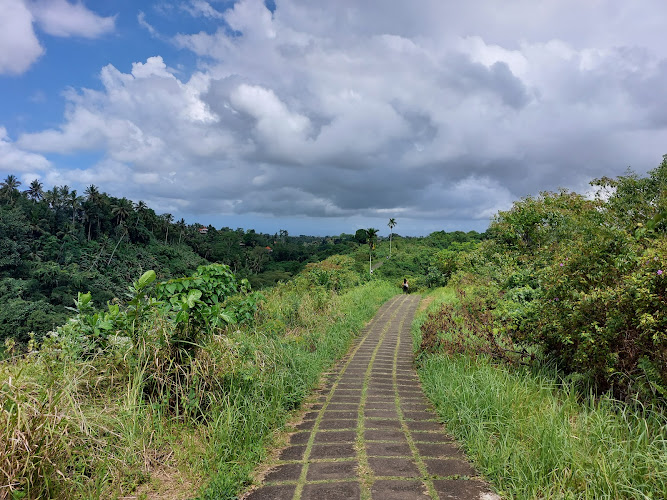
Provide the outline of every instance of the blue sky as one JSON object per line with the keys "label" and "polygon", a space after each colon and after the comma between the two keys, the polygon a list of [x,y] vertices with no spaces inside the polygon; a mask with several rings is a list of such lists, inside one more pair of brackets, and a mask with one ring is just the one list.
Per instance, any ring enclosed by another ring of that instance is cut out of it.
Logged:
{"label": "blue sky", "polygon": [[484,230],[495,213],[521,197],[563,187],[585,193],[592,178],[622,174],[629,165],[640,174],[656,166],[667,151],[667,47],[664,43],[667,6],[662,0],[530,0],[498,1],[384,0],[322,2],[301,0],[178,1],[136,1],[0,0],[0,177],[15,174],[25,186],[37,178],[48,188],[65,184],[82,192],[90,183],[115,196],[145,201],[159,212],[214,226],[244,227],[272,233],[285,228],[292,234],[337,234],[371,226],[387,231],[386,220],[396,217],[398,234],[419,235],[439,230]]}

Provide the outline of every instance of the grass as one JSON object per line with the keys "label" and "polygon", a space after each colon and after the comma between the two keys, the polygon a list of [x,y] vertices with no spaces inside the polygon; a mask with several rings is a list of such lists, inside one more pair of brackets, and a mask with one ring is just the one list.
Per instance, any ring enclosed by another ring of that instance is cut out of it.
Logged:
{"label": "grass", "polygon": [[[419,372],[426,393],[449,430],[463,445],[469,457],[504,497],[525,499],[542,498],[667,498],[667,417],[655,408],[630,407],[607,397],[584,397],[549,368],[517,369],[492,363],[484,357],[446,356],[435,354],[422,360]],[[430,308],[445,300],[454,300],[451,290],[441,290]],[[420,324],[425,318],[425,312],[415,320],[414,333],[418,338]]]}
{"label": "grass", "polygon": [[187,365],[179,365],[170,355],[173,324],[158,315],[142,323],[137,342],[119,341],[91,357],[79,358],[54,347],[0,361],[0,500],[38,498],[116,498],[132,495],[141,498],[233,498],[250,480],[250,472],[266,456],[278,431],[320,380],[321,374],[346,352],[351,342],[384,302],[398,291],[387,283],[375,281],[336,292],[321,285],[294,280],[267,294],[254,327],[234,327],[203,333]]}
{"label": "grass", "polygon": [[291,410],[295,409],[317,384],[322,373],[347,351],[353,339],[382,303],[395,293],[395,288],[383,282],[373,282],[353,289],[339,297],[333,311],[338,311],[333,321],[328,317],[322,317],[319,322],[312,317],[308,320],[311,328],[318,322],[320,326],[301,335],[284,337],[275,343],[270,361],[256,378],[237,379],[232,385],[236,387],[226,398],[219,402],[214,412],[219,415],[211,427],[210,442],[215,444],[210,448],[205,469],[213,474],[213,478],[200,496],[205,499],[235,499],[240,488],[249,481],[249,476],[254,467],[265,457],[274,437],[274,431],[285,423]]}

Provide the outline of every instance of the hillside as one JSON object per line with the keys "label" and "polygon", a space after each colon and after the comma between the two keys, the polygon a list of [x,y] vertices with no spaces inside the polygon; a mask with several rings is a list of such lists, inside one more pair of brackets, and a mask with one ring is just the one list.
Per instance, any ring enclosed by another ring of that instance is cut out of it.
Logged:
{"label": "hillside", "polygon": [[248,279],[254,288],[260,289],[291,278],[309,262],[317,262],[331,255],[348,253],[358,246],[351,235],[331,237],[290,236],[284,229],[273,235],[257,233],[253,230],[205,227],[199,224],[188,225],[182,220],[175,222],[170,214],[158,214],[144,203],[110,196],[91,185],[82,196],[65,186],[55,187],[45,192],[37,180],[24,191],[15,177],[10,175],[0,185],[0,301],[8,306],[0,310],[0,342],[9,337],[26,344],[32,331],[38,340],[48,331],[63,323],[72,313],[70,309],[79,291],[91,292],[94,303],[101,305],[115,299],[125,300],[128,283],[150,268],[162,279],[190,274],[200,265],[214,262],[227,264],[238,277]]}

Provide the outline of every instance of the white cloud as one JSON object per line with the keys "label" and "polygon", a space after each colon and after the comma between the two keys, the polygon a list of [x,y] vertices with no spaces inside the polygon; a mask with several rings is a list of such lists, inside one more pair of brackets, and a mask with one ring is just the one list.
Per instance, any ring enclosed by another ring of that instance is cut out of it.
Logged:
{"label": "white cloud", "polygon": [[87,38],[95,38],[113,31],[115,27],[115,17],[100,17],[84,6],[82,2],[72,4],[64,0],[0,0],[0,74],[22,74],[44,54],[45,50],[35,32],[35,23],[46,33],[54,36],[63,37],[77,36]]}
{"label": "white cloud", "polygon": [[115,27],[115,16],[103,17],[96,14],[84,6],[83,2],[70,3],[66,0],[37,0],[36,2],[28,4],[41,29],[51,35],[61,37],[79,36],[86,38],[95,38],[113,31]]}
{"label": "white cloud", "polygon": [[152,38],[161,38],[161,36],[155,28],[150,24],[146,21],[146,17],[144,11],[140,11],[137,15],[137,21],[139,25],[148,31]]}
{"label": "white cloud", "polygon": [[[70,91],[65,119],[59,127],[21,136],[16,144],[25,151],[70,153],[88,149],[102,154],[103,162],[76,175],[101,185],[108,181],[134,199],[152,199],[190,213],[259,213],[285,217],[308,216],[338,218],[399,216],[416,220],[483,221],[521,196],[561,186],[581,188],[590,178],[621,173],[629,163],[643,170],[658,162],[667,139],[667,54],[654,26],[655,12],[667,13],[662,3],[644,1],[655,10],[652,15],[612,0],[582,3],[576,0],[518,1],[500,5],[494,1],[453,2],[426,0],[418,5],[390,0],[318,2],[281,0],[272,14],[261,0],[242,0],[223,12],[218,5],[196,0],[186,5],[194,16],[223,20],[216,32],[179,33],[172,41],[200,57],[198,70],[186,78],[171,68],[166,54],[135,63],[128,74],[110,65],[101,70],[102,89]],[[622,25],[615,8],[628,9],[638,18],[634,30]]]}
{"label": "white cloud", "polygon": [[192,16],[197,17],[201,16],[207,18],[220,19],[224,18],[224,14],[215,9],[211,4],[205,1],[201,0],[191,0],[189,4],[182,5],[182,9],[191,14]]}
{"label": "white cloud", "polygon": [[44,156],[36,154],[23,150],[10,140],[5,127],[0,127],[0,171],[15,173],[29,174],[29,176],[34,178],[36,172],[42,172],[50,169],[51,164]]}
{"label": "white cloud", "polygon": [[33,30],[33,16],[22,0],[0,0],[0,48],[0,74],[20,74],[24,72],[44,53],[44,49],[40,44]]}

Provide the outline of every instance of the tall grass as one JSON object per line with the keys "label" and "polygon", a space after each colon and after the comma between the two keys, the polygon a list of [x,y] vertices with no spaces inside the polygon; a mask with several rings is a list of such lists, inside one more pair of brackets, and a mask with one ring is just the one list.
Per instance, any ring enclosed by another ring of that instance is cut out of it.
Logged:
{"label": "tall grass", "polygon": [[[207,469],[214,477],[200,496],[206,499],[235,499],[240,488],[249,481],[249,474],[259,461],[265,457],[275,429],[285,423],[290,411],[296,408],[317,384],[322,373],[347,351],[352,340],[383,303],[396,292],[395,287],[383,282],[372,282],[335,297],[333,303],[328,306],[329,314],[318,314],[317,297],[311,310],[306,313],[303,303],[300,308],[308,329],[292,330],[286,335],[260,339],[256,333],[251,337],[242,334],[233,341],[251,343],[245,347],[251,350],[263,345],[262,352],[269,355],[261,364],[261,368],[253,370],[247,367],[228,381],[229,390],[216,402],[213,414],[218,415],[210,427],[208,436],[213,445],[207,454]],[[280,292],[281,300],[265,307],[275,311],[270,315],[276,322],[275,310],[290,302]]]}
{"label": "tall grass", "polygon": [[667,498],[667,417],[657,409],[627,406],[607,397],[582,397],[572,383],[564,382],[555,371],[543,367],[538,369],[513,369],[506,366],[493,364],[483,357],[454,356],[448,357],[436,354],[422,360],[419,372],[425,391],[450,432],[463,443],[465,450],[483,474],[490,479],[499,492],[509,498]]}
{"label": "tall grass", "polygon": [[381,305],[398,290],[386,283],[373,282],[338,292],[326,286],[295,280],[268,293],[253,326],[232,325],[204,332],[185,363],[175,361],[172,341],[175,325],[157,312],[142,323],[133,343],[129,337],[118,337],[105,348],[86,358],[68,355],[63,349],[43,347],[42,351],[3,360],[0,364],[0,499],[61,498],[109,498],[150,494],[161,485],[147,485],[155,472],[185,471],[190,488],[183,497],[233,498],[248,481],[251,470],[266,454],[275,432],[318,383],[321,373],[345,353],[352,340]]}
{"label": "tall grass", "polygon": [[109,384],[108,367],[94,361],[82,363],[57,363],[35,356],[24,359],[8,360],[0,366],[0,498],[105,498],[133,491],[145,478],[145,464],[160,433],[153,428],[148,408],[136,383],[143,375],[135,370],[115,374],[115,383]]}

